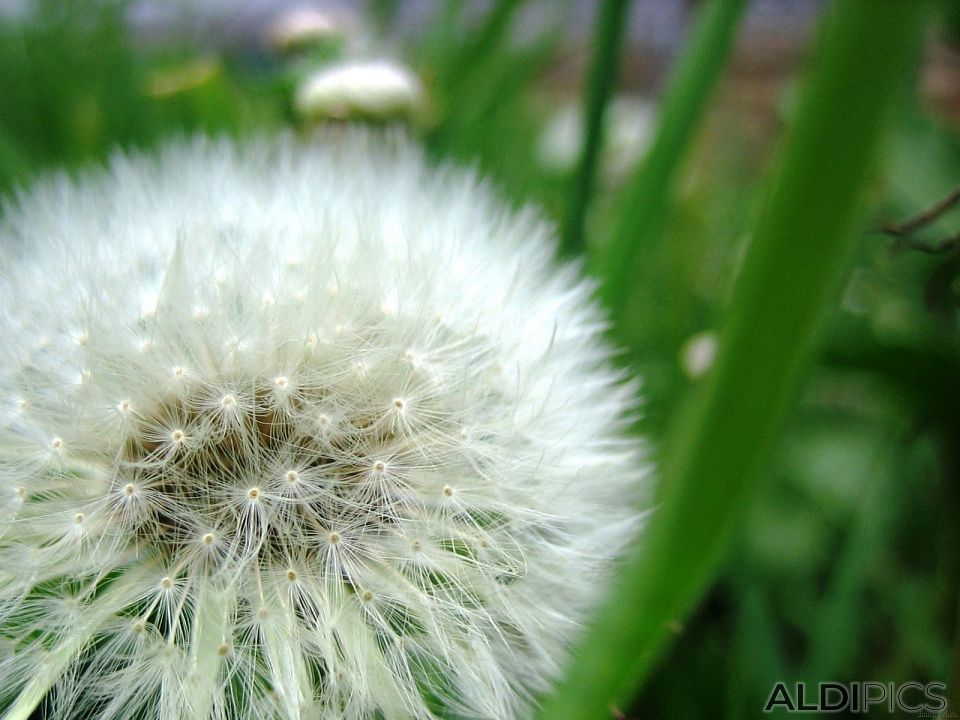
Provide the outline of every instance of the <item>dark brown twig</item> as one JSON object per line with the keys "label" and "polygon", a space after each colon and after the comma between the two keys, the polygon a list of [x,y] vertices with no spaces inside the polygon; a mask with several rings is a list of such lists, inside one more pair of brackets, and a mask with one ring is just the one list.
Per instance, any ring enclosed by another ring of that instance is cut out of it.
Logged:
{"label": "dark brown twig", "polygon": [[891,223],[884,226],[883,231],[887,234],[899,237],[909,234],[932,223],[954,206],[960,203],[960,184],[943,198],[915,215],[900,223]]}

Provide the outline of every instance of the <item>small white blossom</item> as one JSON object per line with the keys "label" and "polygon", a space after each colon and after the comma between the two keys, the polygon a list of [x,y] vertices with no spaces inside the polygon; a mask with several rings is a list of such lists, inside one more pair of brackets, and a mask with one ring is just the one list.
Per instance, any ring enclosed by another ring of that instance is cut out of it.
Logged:
{"label": "small white blossom", "polygon": [[[646,151],[652,138],[656,109],[650,101],[627,95],[614,98],[607,107],[603,125],[604,143],[601,161],[601,169],[605,180],[612,184],[621,184]],[[570,172],[580,160],[584,133],[581,107],[573,102],[561,108],[549,121],[540,138],[538,152],[541,165],[554,172]]]}
{"label": "small white blossom", "polygon": [[349,60],[323,67],[305,78],[296,90],[295,108],[302,117],[310,119],[340,119],[367,118],[380,120],[413,115],[423,103],[423,90],[420,80],[414,73],[402,65],[384,60],[366,61]]}
{"label": "small white blossom", "polygon": [[268,37],[271,45],[281,51],[289,51],[324,43],[344,40],[346,20],[342,16],[310,6],[296,6],[281,12],[273,21],[268,30]]}
{"label": "small white blossom", "polygon": [[106,171],[46,180],[7,209],[0,228],[2,313],[0,448],[0,712],[6,720],[26,720],[42,703],[44,718],[73,719],[359,720],[450,717],[501,720],[525,717],[564,661],[567,647],[603,585],[611,561],[632,535],[646,467],[640,442],[624,434],[634,391],[609,364],[601,317],[572,269],[551,267],[550,229],[531,212],[512,213],[470,175],[450,168],[434,170],[403,140],[346,131],[312,148],[288,139],[255,141],[246,146],[202,140],[172,144],[156,158],[116,156]]}

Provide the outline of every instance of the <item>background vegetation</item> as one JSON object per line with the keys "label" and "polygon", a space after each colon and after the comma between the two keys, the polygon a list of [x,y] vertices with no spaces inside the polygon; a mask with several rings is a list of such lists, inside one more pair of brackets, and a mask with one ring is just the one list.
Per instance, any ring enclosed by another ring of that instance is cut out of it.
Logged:
{"label": "background vegetation", "polygon": [[[960,118],[957,95],[936,96],[938,73],[960,68],[960,14],[950,2],[928,14],[913,0],[840,0],[825,5],[820,32],[799,44],[808,50],[784,59],[760,91],[752,81],[749,3],[739,0],[694,2],[690,24],[663,83],[638,80],[625,0],[584,4],[497,0],[485,14],[463,1],[442,2],[413,33],[398,30],[405,3],[379,0],[362,20],[375,48],[409,64],[424,82],[428,104],[407,124],[436,157],[476,164],[518,203],[535,202],[559,225],[565,255],[582,259],[598,278],[624,362],[644,377],[644,413],[636,430],[650,437],[661,480],[661,505],[649,545],[633,562],[577,672],[545,717],[757,717],[775,681],[941,681],[958,690],[960,561],[960,242],[960,213],[959,206],[904,240],[878,231],[946,196],[960,181]],[[292,111],[293,89],[305,72],[341,50],[318,46],[285,55],[256,40],[233,41],[183,25],[180,31],[132,31],[128,3],[38,1],[32,11],[0,16],[0,192],[8,196],[46,169],[95,163],[116,147],[147,148],[174,134],[198,131],[244,135],[290,126],[311,131]],[[606,101],[618,86],[659,104],[643,160],[622,172],[608,171],[617,140],[603,133]],[[585,104],[585,152],[580,162],[554,163],[542,144],[555,115],[568,103]],[[719,337],[716,365],[705,377],[689,367],[690,348],[706,348]],[[596,27],[571,33],[586,4]]]}

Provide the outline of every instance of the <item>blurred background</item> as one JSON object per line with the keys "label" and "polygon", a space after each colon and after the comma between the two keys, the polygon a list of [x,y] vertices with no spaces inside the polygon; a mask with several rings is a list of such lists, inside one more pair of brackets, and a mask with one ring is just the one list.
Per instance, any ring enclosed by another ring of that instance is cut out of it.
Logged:
{"label": "blurred background", "polygon": [[[674,643],[623,718],[757,717],[776,681],[939,681],[958,688],[960,542],[960,207],[944,214],[908,243],[879,231],[944,197],[960,183],[960,8],[945,2],[927,36],[914,90],[900,99],[870,195],[870,215],[863,220],[855,268],[829,324],[815,370],[755,497],[751,498],[721,572],[693,615],[674,624]],[[0,192],[5,202],[40,173],[63,166],[72,172],[119,149],[147,149],[172,135],[197,132],[248,135],[288,128],[307,136],[320,126],[351,121],[404,125],[437,158],[478,166],[516,204],[533,202],[561,228],[565,225],[583,141],[583,91],[599,4],[590,0],[396,1],[141,0],[137,1],[0,0]],[[645,245],[639,271],[619,302],[632,309],[611,332],[626,364],[644,377],[643,416],[636,429],[652,439],[655,456],[663,452],[683,399],[710,368],[720,323],[757,199],[790,116],[824,3],[813,0],[753,0],[737,33],[735,47],[683,164],[662,241]],[[605,139],[586,223],[587,249],[604,244],[628,209],[630,183],[656,130],[659,103],[700,3],[693,0],[635,0],[629,9],[620,74],[603,123]]]}

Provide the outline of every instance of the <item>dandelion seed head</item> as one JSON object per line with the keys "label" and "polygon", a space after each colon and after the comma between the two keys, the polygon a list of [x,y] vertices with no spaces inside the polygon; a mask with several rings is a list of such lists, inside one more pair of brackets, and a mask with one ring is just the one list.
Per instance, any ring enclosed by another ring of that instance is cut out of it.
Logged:
{"label": "dandelion seed head", "polygon": [[[611,561],[634,536],[648,468],[641,443],[626,434],[636,390],[612,368],[588,285],[552,262],[551,230],[532,211],[512,212],[468,172],[430,166],[405,139],[343,130],[309,147],[289,138],[233,143],[204,140],[176,142],[153,157],[116,155],[106,171],[50,179],[9,207],[0,223],[0,329],[9,340],[0,349],[0,495],[0,644],[17,663],[0,662],[0,712],[26,718],[46,695],[50,718],[204,717],[212,720],[432,718],[454,715],[475,720],[521,720],[556,677],[573,638],[602,590]],[[39,693],[27,686],[33,676],[49,679]]]}

